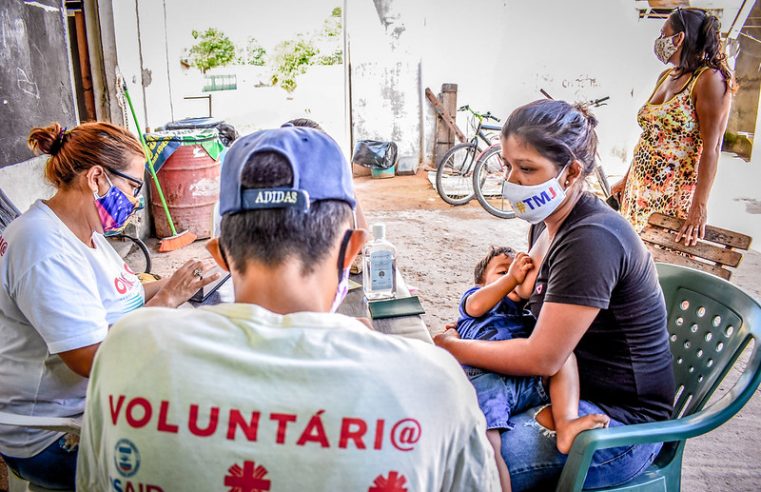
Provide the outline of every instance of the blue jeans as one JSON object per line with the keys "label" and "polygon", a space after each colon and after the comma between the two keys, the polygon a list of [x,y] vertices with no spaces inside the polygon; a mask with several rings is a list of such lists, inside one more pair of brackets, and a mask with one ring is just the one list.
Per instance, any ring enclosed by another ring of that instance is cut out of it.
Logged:
{"label": "blue jeans", "polygon": [[75,482],[76,463],[78,451],[78,440],[72,443],[70,435],[66,434],[36,455],[29,458],[15,458],[2,455],[3,459],[11,470],[23,479],[33,484],[53,490],[75,490]]}
{"label": "blue jeans", "polygon": [[[540,490],[554,490],[567,457],[557,451],[555,436],[537,423],[534,417],[540,406],[513,417],[514,429],[502,433],[502,455],[509,469],[513,491]],[[611,448],[599,450],[594,454],[585,483],[586,488],[597,488],[624,483],[640,474],[651,464],[660,450],[662,443]],[[599,408],[589,401],[579,401],[579,416],[593,413],[605,413]],[[609,427],[625,425],[611,418]]]}
{"label": "blue jeans", "polygon": [[549,400],[540,377],[520,377],[506,376],[466,366],[465,371],[477,393],[478,403],[485,416],[487,424],[487,429],[512,430],[514,426],[511,417],[538,405],[549,402]]}

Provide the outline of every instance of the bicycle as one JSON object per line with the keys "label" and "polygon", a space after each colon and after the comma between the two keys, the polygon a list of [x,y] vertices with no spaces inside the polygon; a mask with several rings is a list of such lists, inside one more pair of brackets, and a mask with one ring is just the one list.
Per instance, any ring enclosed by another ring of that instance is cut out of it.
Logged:
{"label": "bicycle", "polygon": [[500,131],[501,127],[484,123],[485,120],[493,120],[499,123],[500,119],[488,113],[479,113],[471,109],[468,104],[459,108],[458,111],[469,111],[477,123],[474,134],[468,142],[456,144],[445,153],[438,165],[436,175],[436,189],[443,200],[452,205],[462,205],[467,203],[473,198],[474,194],[471,178],[475,163],[482,150],[479,146],[481,140],[489,147],[492,143],[486,131]]}
{"label": "bicycle", "polygon": [[[123,256],[126,263],[129,258],[128,264],[131,270],[137,273],[151,273],[152,265],[151,255],[145,243],[138,237],[122,233],[121,233],[111,235],[107,238],[112,239],[126,241],[130,241],[132,245]],[[140,254],[132,256],[133,251],[132,247],[136,247]]]}
{"label": "bicycle", "polygon": [[[500,143],[495,143],[485,150],[476,161],[473,172],[473,188],[475,197],[487,212],[499,218],[508,219],[514,218],[515,214],[510,203],[502,194],[502,189],[510,169],[501,157],[501,147]],[[610,197],[610,186],[602,167],[598,164],[595,169],[595,175],[605,198]],[[603,105],[610,97],[604,97],[596,100],[589,101],[586,105],[590,107],[598,107]],[[545,91],[541,89],[542,94],[551,99]]]}

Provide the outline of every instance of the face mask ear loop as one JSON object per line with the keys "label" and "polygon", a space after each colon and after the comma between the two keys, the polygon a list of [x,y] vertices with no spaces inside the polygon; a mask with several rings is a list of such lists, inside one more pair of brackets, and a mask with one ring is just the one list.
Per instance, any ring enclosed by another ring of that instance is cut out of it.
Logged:
{"label": "face mask ear loop", "polygon": [[339,284],[343,281],[344,263],[347,248],[351,238],[353,230],[347,230],[344,234],[339,251],[338,262],[337,266],[338,270],[338,278]]}
{"label": "face mask ear loop", "polygon": [[[108,189],[104,195],[99,195],[97,190],[93,192],[93,193],[96,199],[99,200],[103,198],[108,194]],[[104,176],[105,176],[109,185],[109,190],[114,187],[107,174],[104,171]]]}
{"label": "face mask ear loop", "polygon": [[227,271],[231,271],[224,249],[220,240],[218,244],[219,246],[219,251],[223,262]]}

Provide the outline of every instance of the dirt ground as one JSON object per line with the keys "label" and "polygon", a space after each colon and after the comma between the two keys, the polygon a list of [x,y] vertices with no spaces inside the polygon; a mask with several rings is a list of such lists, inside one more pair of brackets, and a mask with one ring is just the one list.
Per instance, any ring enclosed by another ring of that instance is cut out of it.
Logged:
{"label": "dirt ground", "polygon": [[[526,249],[527,224],[520,220],[502,220],[490,216],[474,201],[462,207],[451,207],[441,200],[428,182],[424,173],[413,176],[400,176],[390,179],[357,178],[355,182],[358,195],[370,223],[378,221],[386,222],[388,237],[398,248],[398,263],[408,285],[419,295],[426,310],[424,320],[433,335],[442,330],[445,323],[456,320],[459,295],[473,283],[473,267],[491,244],[509,245],[519,250]],[[742,411],[728,423],[708,435],[690,440],[686,448],[682,490],[687,491],[758,491],[761,478],[761,398],[756,395]],[[753,250],[745,254],[743,262],[733,277],[733,282],[761,300],[761,253]],[[180,250],[167,254],[153,253],[154,272],[163,275],[169,274],[189,258],[207,256],[202,240]],[[728,389],[723,386],[718,394],[723,394]]]}

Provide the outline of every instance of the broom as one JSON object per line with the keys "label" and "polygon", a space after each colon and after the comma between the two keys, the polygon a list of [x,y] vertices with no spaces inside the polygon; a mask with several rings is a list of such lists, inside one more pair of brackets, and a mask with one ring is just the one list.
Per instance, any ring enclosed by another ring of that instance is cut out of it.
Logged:
{"label": "broom", "polygon": [[[163,252],[174,251],[194,242],[198,238],[195,234],[188,230],[178,233],[172,219],[160,184],[153,164],[150,159],[147,159],[146,164],[151,175],[164,210],[166,218],[173,236],[160,239],[159,246],[159,252]],[[148,152],[147,146],[136,115],[128,90],[127,85],[123,78],[119,77],[121,81],[121,85],[135,124],[140,141],[147,154]]]}

